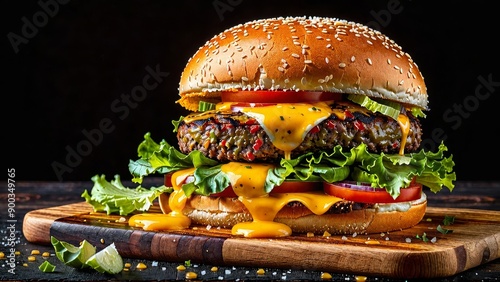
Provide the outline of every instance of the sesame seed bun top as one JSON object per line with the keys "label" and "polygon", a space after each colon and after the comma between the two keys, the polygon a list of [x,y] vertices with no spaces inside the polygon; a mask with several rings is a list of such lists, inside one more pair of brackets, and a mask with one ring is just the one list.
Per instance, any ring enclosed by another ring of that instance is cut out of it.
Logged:
{"label": "sesame seed bun top", "polygon": [[372,97],[392,100],[426,109],[428,103],[427,92],[423,77],[418,68],[409,55],[392,40],[378,31],[357,23],[332,18],[310,17],[286,17],[255,20],[229,28],[205,43],[189,60],[181,76],[179,87],[180,98],[177,102],[188,110],[196,111],[200,100],[216,103],[220,101],[220,92],[227,90],[290,90],[290,96],[295,90],[322,91],[366,95]]}

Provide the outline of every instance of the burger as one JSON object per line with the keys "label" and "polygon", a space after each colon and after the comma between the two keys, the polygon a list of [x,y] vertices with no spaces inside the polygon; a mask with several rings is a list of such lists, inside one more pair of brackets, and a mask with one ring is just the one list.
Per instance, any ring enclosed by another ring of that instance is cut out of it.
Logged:
{"label": "burger", "polygon": [[412,227],[423,218],[427,207],[426,190],[436,193],[444,187],[453,190],[455,178],[453,156],[445,156],[447,146],[440,144],[437,152],[427,152],[420,148],[423,135],[421,120],[429,109],[427,89],[417,64],[392,40],[380,32],[361,24],[333,18],[311,17],[282,17],[250,21],[227,29],[209,40],[188,60],[180,79],[178,103],[188,112],[173,123],[179,146],[172,146],[164,140],[156,143],[148,132],[138,149],[140,159],[128,164],[135,181],[140,183],[145,176],[157,173],[165,175],[165,186],[170,188],[158,197],[163,216],[132,216],[130,224],[151,229],[181,229],[196,225],[231,229],[232,235],[249,237],[282,237],[294,233],[343,234],[388,232]]}

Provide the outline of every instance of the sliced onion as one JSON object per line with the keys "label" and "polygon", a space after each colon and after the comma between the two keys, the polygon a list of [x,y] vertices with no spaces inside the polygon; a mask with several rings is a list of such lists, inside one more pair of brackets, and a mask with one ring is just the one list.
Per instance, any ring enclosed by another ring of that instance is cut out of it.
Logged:
{"label": "sliced onion", "polygon": [[372,187],[370,183],[363,182],[349,181],[344,181],[342,182],[336,182],[335,185],[360,191],[385,191],[385,188],[376,187]]}

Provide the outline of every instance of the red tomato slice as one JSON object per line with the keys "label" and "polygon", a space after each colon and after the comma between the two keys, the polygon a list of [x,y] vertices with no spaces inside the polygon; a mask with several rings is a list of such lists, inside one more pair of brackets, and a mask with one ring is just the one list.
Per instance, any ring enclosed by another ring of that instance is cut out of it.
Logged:
{"label": "red tomato slice", "polygon": [[[277,193],[293,193],[314,191],[321,190],[322,186],[322,182],[306,181],[295,181],[292,180],[288,181],[284,181],[281,185],[274,187],[270,194]],[[237,197],[237,196],[231,186],[230,186],[220,192],[212,194],[209,196],[220,197]],[[170,187],[172,186],[171,177],[171,173],[165,175],[164,182],[165,186]],[[187,180],[188,182],[190,177],[189,176]]]}
{"label": "red tomato slice", "polygon": [[341,100],[342,94],[338,93],[324,92],[319,91],[315,92],[311,91],[295,91],[291,90],[287,91],[274,90],[276,91],[262,90],[256,91],[238,91],[234,92],[230,91],[225,91],[221,93],[221,98],[222,102],[231,102],[254,103],[308,103],[324,101]]}
{"label": "red tomato slice", "polygon": [[409,187],[400,189],[400,195],[395,199],[384,189],[379,189],[373,188],[368,185],[353,185],[353,183],[345,182],[339,183],[323,183],[324,190],[327,194],[355,202],[368,203],[392,203],[412,201],[420,199],[422,191],[422,185],[417,183],[412,182]]}
{"label": "red tomato slice", "polygon": [[[290,180],[292,181],[285,181],[280,185],[274,187],[270,194],[281,193],[295,193],[315,191],[321,190],[322,182],[306,181],[296,181]],[[237,196],[231,186],[230,186],[221,192],[212,194],[209,196],[220,197],[237,197]]]}
{"label": "red tomato slice", "polygon": [[276,193],[294,193],[307,192],[321,190],[322,184],[322,182],[312,181],[303,181],[285,180],[281,185],[277,186],[275,186],[271,192],[271,194]]}

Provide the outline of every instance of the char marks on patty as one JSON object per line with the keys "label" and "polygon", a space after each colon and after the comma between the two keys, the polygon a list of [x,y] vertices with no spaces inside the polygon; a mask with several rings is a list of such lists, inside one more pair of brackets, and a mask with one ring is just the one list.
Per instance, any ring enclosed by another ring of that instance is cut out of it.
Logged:
{"label": "char marks on patty", "polygon": [[[234,113],[217,113],[205,119],[199,119],[190,123],[180,122],[177,135],[180,150],[186,154],[196,149],[208,157],[222,162],[235,161],[254,161],[269,162],[278,161],[284,157],[284,152],[273,145],[269,137],[261,126],[253,119],[240,112]],[[398,153],[400,148],[402,135],[401,128],[397,121],[382,114],[353,112],[342,119],[333,114],[308,132],[303,141],[292,153],[292,157],[309,152],[323,151],[331,149],[337,145],[347,148],[352,148],[362,143],[366,144],[369,151],[375,153]],[[407,114],[410,120],[410,130],[406,141],[405,152],[409,153],[417,150],[421,144],[422,131],[420,122],[408,112]]]}

